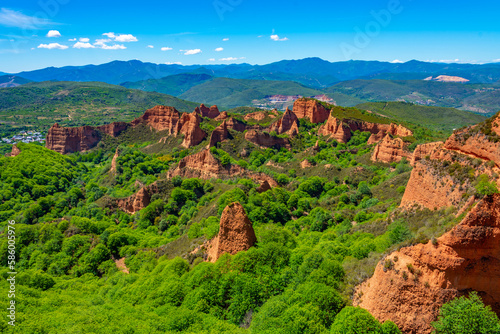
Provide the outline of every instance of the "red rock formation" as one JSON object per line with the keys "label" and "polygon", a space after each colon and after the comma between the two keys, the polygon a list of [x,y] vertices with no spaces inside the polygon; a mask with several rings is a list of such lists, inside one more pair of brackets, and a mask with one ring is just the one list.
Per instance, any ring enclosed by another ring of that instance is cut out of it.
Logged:
{"label": "red rock formation", "polygon": [[313,123],[321,123],[325,121],[329,118],[330,111],[326,109],[323,105],[316,100],[303,98],[296,100],[293,107],[293,111],[298,118],[307,118]]}
{"label": "red rock formation", "polygon": [[209,108],[207,107],[203,104],[201,104],[200,107],[197,107],[194,112],[198,114],[203,117],[207,117],[213,119],[219,117],[220,113],[217,106],[215,106],[215,105]]}
{"label": "red rock formation", "polygon": [[181,145],[186,148],[188,148],[197,145],[203,141],[207,134],[200,128],[200,116],[194,112],[190,114],[184,113],[181,118],[180,123],[181,124],[180,133],[184,135],[184,139]]}
{"label": "red rock formation", "polygon": [[261,147],[270,148],[270,147],[279,148],[283,147],[290,148],[290,144],[288,140],[284,138],[275,137],[265,132],[261,132],[254,130],[250,130],[245,133],[245,138],[246,140],[255,144]]}
{"label": "red rock formation", "polygon": [[221,113],[219,113],[221,114],[214,119],[218,121],[222,120],[226,120],[229,117],[227,112],[225,111]]}
{"label": "red rock formation", "polygon": [[433,143],[429,143],[418,145],[413,153],[412,157],[410,162],[412,166],[415,166],[416,162],[425,158],[425,157],[429,157],[429,158],[434,155],[440,150],[441,150],[443,146],[443,142],[431,142]]}
{"label": "red rock formation", "polygon": [[267,181],[273,187],[277,187],[277,182],[269,176],[265,174],[251,172],[237,165],[232,165],[222,166],[220,162],[211,154],[209,149],[207,149],[181,159],[177,167],[167,173],[167,177],[170,178],[177,176],[185,178],[192,178],[194,177],[203,179],[220,178],[228,178],[237,176],[250,178],[260,182]]}
{"label": "red rock formation", "polygon": [[430,323],[435,320],[442,304],[471,290],[477,291],[485,303],[492,306],[494,312],[500,313],[500,233],[500,193],[485,198],[467,215],[461,223],[438,239],[436,243],[420,244],[402,249],[389,255],[378,264],[372,278],[359,286],[355,294],[354,305],[365,308],[381,321],[393,320],[404,333],[431,333]]}
{"label": "red rock formation", "polygon": [[318,135],[327,136],[336,140],[342,143],[346,143],[350,140],[351,136],[351,130],[349,126],[342,121],[330,115],[326,123],[319,128]]}
{"label": "red rock formation", "polygon": [[244,132],[246,129],[246,124],[232,117],[226,122],[228,129],[234,130],[240,132]]}
{"label": "red rock formation", "polygon": [[149,109],[140,117],[132,121],[131,123],[134,127],[139,124],[145,124],[151,128],[157,131],[167,131],[169,135],[177,135],[180,129],[179,122],[180,118],[180,114],[174,107],[162,106],[156,106],[153,108]]}
{"label": "red rock formation", "polygon": [[300,165],[302,169],[310,168],[314,166],[306,159],[302,161]]}
{"label": "red rock formation", "polygon": [[150,204],[152,195],[159,192],[156,182],[148,186],[142,188],[136,193],[126,198],[116,200],[117,206],[127,213],[132,214],[136,213]]}
{"label": "red rock formation", "polygon": [[266,118],[267,116],[265,112],[263,111],[257,111],[259,112],[255,112],[247,114],[244,116],[244,120],[247,121],[253,120],[256,121],[260,121]]}
{"label": "red rock formation", "polygon": [[218,142],[221,142],[227,139],[229,139],[229,134],[228,127],[225,120],[221,125],[214,129],[211,135],[210,140],[208,146],[208,148],[215,146]]}
{"label": "red rock formation", "polygon": [[400,138],[392,138],[388,133],[381,142],[377,144],[371,157],[371,160],[375,162],[382,162],[387,163],[398,162],[405,158],[409,159],[412,157],[412,153],[407,150],[408,145]]}
{"label": "red rock formation", "polygon": [[272,189],[272,188],[268,181],[266,180],[261,183],[261,184],[257,189],[257,191],[258,193],[262,193]]}
{"label": "red rock formation", "polygon": [[5,156],[9,157],[13,157],[18,156],[21,152],[19,148],[18,148],[16,144],[15,143],[12,147],[11,152],[6,154]]}
{"label": "red rock formation", "polygon": [[116,137],[122,132],[132,125],[130,123],[120,122],[114,122],[112,123],[96,127],[97,130],[103,133],[105,133],[112,137]]}
{"label": "red rock formation", "polygon": [[270,131],[274,131],[278,134],[282,134],[285,133],[291,135],[289,136],[294,136],[298,134],[299,121],[296,115],[291,111],[287,108],[285,112],[281,118],[276,122],[270,126]]}
{"label": "red rock formation", "polygon": [[432,210],[453,206],[458,207],[463,200],[463,196],[471,185],[467,182],[462,185],[455,179],[446,172],[443,173],[444,168],[441,162],[421,160],[415,164],[400,205],[408,208],[416,204]]}
{"label": "red rock formation", "polygon": [[[489,141],[491,140],[479,130],[475,131],[475,127],[457,131],[452,134],[445,143],[444,146],[447,149],[459,152],[466,155],[488,161],[493,161],[497,167],[500,167],[500,142]],[[500,136],[500,131],[495,125],[500,122],[499,117],[493,120],[492,130]]]}
{"label": "red rock formation", "polygon": [[46,148],[53,150],[62,154],[86,151],[96,146],[101,139],[101,133],[92,127],[88,126],[69,128],[62,127],[55,123],[49,130],[46,139]]}
{"label": "red rock formation", "polygon": [[225,208],[221,216],[219,232],[218,236],[210,242],[211,247],[208,251],[209,256],[208,260],[215,263],[219,257],[225,253],[228,253],[234,255],[241,251],[245,251],[254,245],[257,239],[251,222],[248,217],[242,205],[238,203],[232,203]]}
{"label": "red rock formation", "polygon": [[110,173],[116,173],[117,160],[119,156],[119,151],[118,147],[117,147],[114,155],[112,159],[110,171]]}

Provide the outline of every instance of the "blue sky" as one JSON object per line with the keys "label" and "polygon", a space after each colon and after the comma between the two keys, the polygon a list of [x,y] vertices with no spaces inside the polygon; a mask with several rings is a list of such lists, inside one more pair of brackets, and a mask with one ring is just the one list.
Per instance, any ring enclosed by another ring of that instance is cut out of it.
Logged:
{"label": "blue sky", "polygon": [[405,61],[411,60],[482,63],[500,61],[500,25],[497,17],[500,12],[500,4],[496,1],[431,1],[427,0],[343,1],[294,0],[282,1],[244,0],[214,0],[154,1],[39,0],[33,1],[5,0],[0,2],[0,71],[11,73],[53,66],[100,64],[115,60],[135,59],[157,63],[208,64],[248,63],[264,64],[285,59],[298,59],[308,57],[319,57],[331,61],[360,60]]}

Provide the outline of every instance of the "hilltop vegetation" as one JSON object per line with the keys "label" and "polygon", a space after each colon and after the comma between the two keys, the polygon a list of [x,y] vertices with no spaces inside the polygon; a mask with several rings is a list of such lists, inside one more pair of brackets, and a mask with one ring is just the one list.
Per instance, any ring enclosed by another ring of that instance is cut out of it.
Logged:
{"label": "hilltop vegetation", "polygon": [[0,123],[15,127],[29,127],[45,130],[56,122],[68,126],[97,125],[119,121],[130,121],[140,115],[147,109],[157,105],[170,105],[176,107],[179,111],[191,112],[198,104],[186,101],[164,94],[128,89],[118,86],[95,82],[86,83],[68,82],[43,82],[41,83],[31,83],[17,87],[9,88],[0,88]]}
{"label": "hilltop vegetation", "polygon": [[367,110],[389,117],[398,121],[418,125],[439,131],[443,131],[449,133],[454,130],[462,127],[468,124],[475,124],[484,121],[487,117],[476,114],[451,108],[434,107],[422,106],[409,103],[399,102],[381,102],[373,103],[365,103],[357,105],[356,108]]}

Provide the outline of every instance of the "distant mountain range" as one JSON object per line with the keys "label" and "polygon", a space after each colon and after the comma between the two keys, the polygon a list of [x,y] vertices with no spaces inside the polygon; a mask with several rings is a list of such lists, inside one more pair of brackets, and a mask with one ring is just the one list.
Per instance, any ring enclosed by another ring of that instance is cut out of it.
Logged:
{"label": "distant mountain range", "polygon": [[15,75],[34,81],[47,81],[51,80],[66,81],[99,81],[112,84],[116,84],[162,78],[167,76],[184,73],[207,74],[216,77],[223,77],[239,79],[247,79],[289,81],[294,81],[316,88],[324,88],[332,85],[337,82],[362,78],[369,79],[373,78],[397,80],[421,79],[431,76],[447,75],[463,77],[473,83],[494,83],[500,81],[500,63],[494,63],[481,65],[469,64],[450,64],[422,62],[414,60],[404,63],[394,63],[374,61],[357,61],[331,62],[318,58],[308,58],[299,60],[285,60],[265,65],[236,64],[228,65],[189,65],[191,66],[157,64],[142,62],[138,60],[124,61],[116,61],[99,65],[69,66],[58,68],[53,67],[32,71],[19,72]]}
{"label": "distant mountain range", "polygon": [[[234,64],[230,65],[193,65],[187,66],[146,63],[137,60],[127,61],[115,61],[100,65],[72,66],[57,68],[53,67],[10,75],[0,76],[0,87],[10,87],[33,81],[51,81],[102,82],[115,85],[120,84],[124,87],[172,95],[186,100],[218,105],[223,108],[230,108],[242,106],[272,106],[273,101],[265,101],[274,95],[291,96],[315,96],[325,94],[339,105],[352,106],[365,102],[394,101],[410,102],[423,105],[445,107],[452,107],[475,112],[490,114],[500,110],[500,63],[479,65],[430,63],[413,60],[405,63],[395,63],[372,61],[329,62],[318,58],[309,58],[300,60],[287,60],[265,65]],[[431,81],[424,78],[456,77],[467,83]]]}

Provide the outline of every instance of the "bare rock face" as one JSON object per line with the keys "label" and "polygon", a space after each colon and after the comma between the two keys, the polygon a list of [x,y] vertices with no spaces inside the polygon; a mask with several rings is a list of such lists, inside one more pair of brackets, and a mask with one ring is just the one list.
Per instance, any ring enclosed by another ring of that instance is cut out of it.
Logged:
{"label": "bare rock face", "polygon": [[214,129],[211,135],[210,140],[208,146],[208,148],[215,146],[217,143],[229,139],[230,135],[229,134],[228,127],[226,121],[224,121],[221,125]]}
{"label": "bare rock face", "polygon": [[203,117],[207,117],[213,119],[214,119],[220,116],[220,113],[217,106],[215,106],[215,105],[209,108],[207,107],[203,104],[201,104],[199,108],[198,106],[195,110],[195,114],[196,113]]}
{"label": "bare rock face", "polygon": [[119,151],[118,147],[117,147],[114,155],[112,159],[111,167],[110,172],[111,173],[116,173],[117,161],[117,160],[119,156]]}
{"label": "bare rock face", "polygon": [[442,305],[454,298],[472,290],[477,291],[487,305],[491,305],[496,314],[500,312],[500,234],[500,193],[483,198],[461,223],[445,234],[434,243],[420,244],[402,249],[389,255],[377,265],[373,278],[358,286],[353,305],[365,308],[381,321],[393,320],[404,333],[428,333],[432,331],[430,323],[435,320]]}
{"label": "bare rock face", "polygon": [[271,125],[269,131],[274,131],[278,134],[282,134],[285,133],[291,135],[289,136],[294,136],[298,134],[299,129],[299,122],[297,116],[291,111],[290,111],[288,107],[282,117],[278,121]]}
{"label": "bare rock face", "polygon": [[382,141],[377,144],[372,155],[371,160],[376,162],[377,161],[386,163],[399,162],[404,158],[411,158],[412,153],[407,150],[408,145],[400,138],[392,138],[388,133]]}
{"label": "bare rock face", "polygon": [[429,158],[433,156],[439,151],[443,148],[443,142],[431,142],[433,143],[429,143],[418,145],[415,149],[412,156],[411,161],[410,161],[412,166],[415,166],[416,162],[421,160],[425,158],[425,157],[429,157]]}
{"label": "bare rock face", "polygon": [[16,144],[15,143],[12,147],[11,151],[10,153],[6,153],[5,157],[6,156],[9,157],[13,157],[18,156],[21,152],[19,148],[18,148]]}
{"label": "bare rock face", "polygon": [[131,124],[130,123],[120,122],[115,122],[101,126],[96,127],[97,130],[103,133],[107,134],[112,137],[116,137],[122,132],[131,126]]}
{"label": "bare rock face", "polygon": [[183,147],[188,148],[197,145],[202,142],[205,138],[207,134],[200,128],[200,116],[194,112],[190,114],[184,113],[181,118],[180,122],[181,126],[180,131],[184,136],[184,139],[182,145]]}
{"label": "bare rock face", "polygon": [[326,123],[319,128],[318,135],[327,136],[336,140],[342,143],[346,143],[350,140],[352,136],[350,127],[342,121],[330,115]]}
{"label": "bare rock face", "polygon": [[463,199],[462,195],[466,193],[467,187],[462,187],[456,186],[456,180],[449,175],[440,172],[442,165],[433,163],[433,161],[427,161],[423,160],[416,163],[411,173],[410,179],[408,183],[401,203],[401,207],[410,207],[416,204],[432,210],[453,206],[459,206]]}
{"label": "bare rock face", "polygon": [[151,128],[157,131],[162,131],[166,130],[169,135],[177,135],[180,129],[179,122],[180,118],[180,114],[174,107],[164,106],[156,106],[153,108],[149,109],[140,117],[132,121],[131,123],[134,127],[139,124],[145,124]]}
{"label": "bare rock face", "polygon": [[222,255],[226,253],[233,255],[237,254],[238,252],[245,251],[254,245],[257,239],[251,222],[248,217],[242,205],[238,203],[232,203],[225,208],[221,216],[219,232],[218,236],[210,242],[211,247],[208,251],[209,261],[214,262]]}
{"label": "bare rock face", "polygon": [[194,177],[208,180],[212,178],[230,178],[236,176],[251,178],[256,181],[261,182],[267,181],[272,187],[278,186],[277,182],[269,176],[265,174],[252,172],[245,169],[237,165],[230,164],[224,167],[211,153],[209,149],[206,149],[195,154],[187,156],[180,161],[177,167],[167,173],[167,178],[178,176],[185,178],[192,178]]}
{"label": "bare rock face", "polygon": [[322,104],[315,100],[302,98],[297,100],[296,100],[293,107],[293,111],[298,118],[307,118],[313,123],[321,123],[325,121],[329,118],[330,111],[325,108]]}
{"label": "bare rock face", "polygon": [[215,116],[215,120],[219,121],[221,120],[225,120],[229,117],[227,112],[225,111],[221,113],[220,114],[220,115],[216,117]]}
{"label": "bare rock face", "polygon": [[248,141],[261,147],[270,148],[270,147],[279,148],[283,147],[290,148],[290,144],[288,140],[284,138],[274,137],[267,133],[254,130],[250,130],[245,133],[245,139]]}
{"label": "bare rock face", "polygon": [[262,193],[272,189],[272,188],[268,181],[266,180],[265,179],[257,189],[258,194],[259,193]]}
{"label": "bare rock face", "polygon": [[53,150],[62,154],[86,151],[96,146],[101,139],[101,135],[99,131],[90,126],[86,126],[71,128],[60,127],[56,122],[49,130],[46,139],[46,148]]}
{"label": "bare rock face", "polygon": [[[474,129],[478,126],[468,128],[454,132],[443,145],[447,149],[457,151],[470,156],[484,160],[493,161],[496,166],[500,168],[500,141],[495,142],[495,141],[489,139],[487,135],[483,134],[481,131]],[[492,120],[492,124],[491,131],[493,135],[500,136],[500,116],[498,116]]]}
{"label": "bare rock face", "polygon": [[252,120],[256,121],[260,121],[266,118],[266,113],[262,111],[259,111],[251,113],[245,115],[244,118],[245,121],[249,121]]}
{"label": "bare rock face", "polygon": [[117,200],[117,206],[129,214],[133,214],[148,206],[150,204],[152,195],[159,192],[156,182],[148,186],[142,188],[136,193],[126,198]]}
{"label": "bare rock face", "polygon": [[246,124],[232,117],[226,122],[228,129],[234,130],[240,132],[244,132],[246,129]]}

